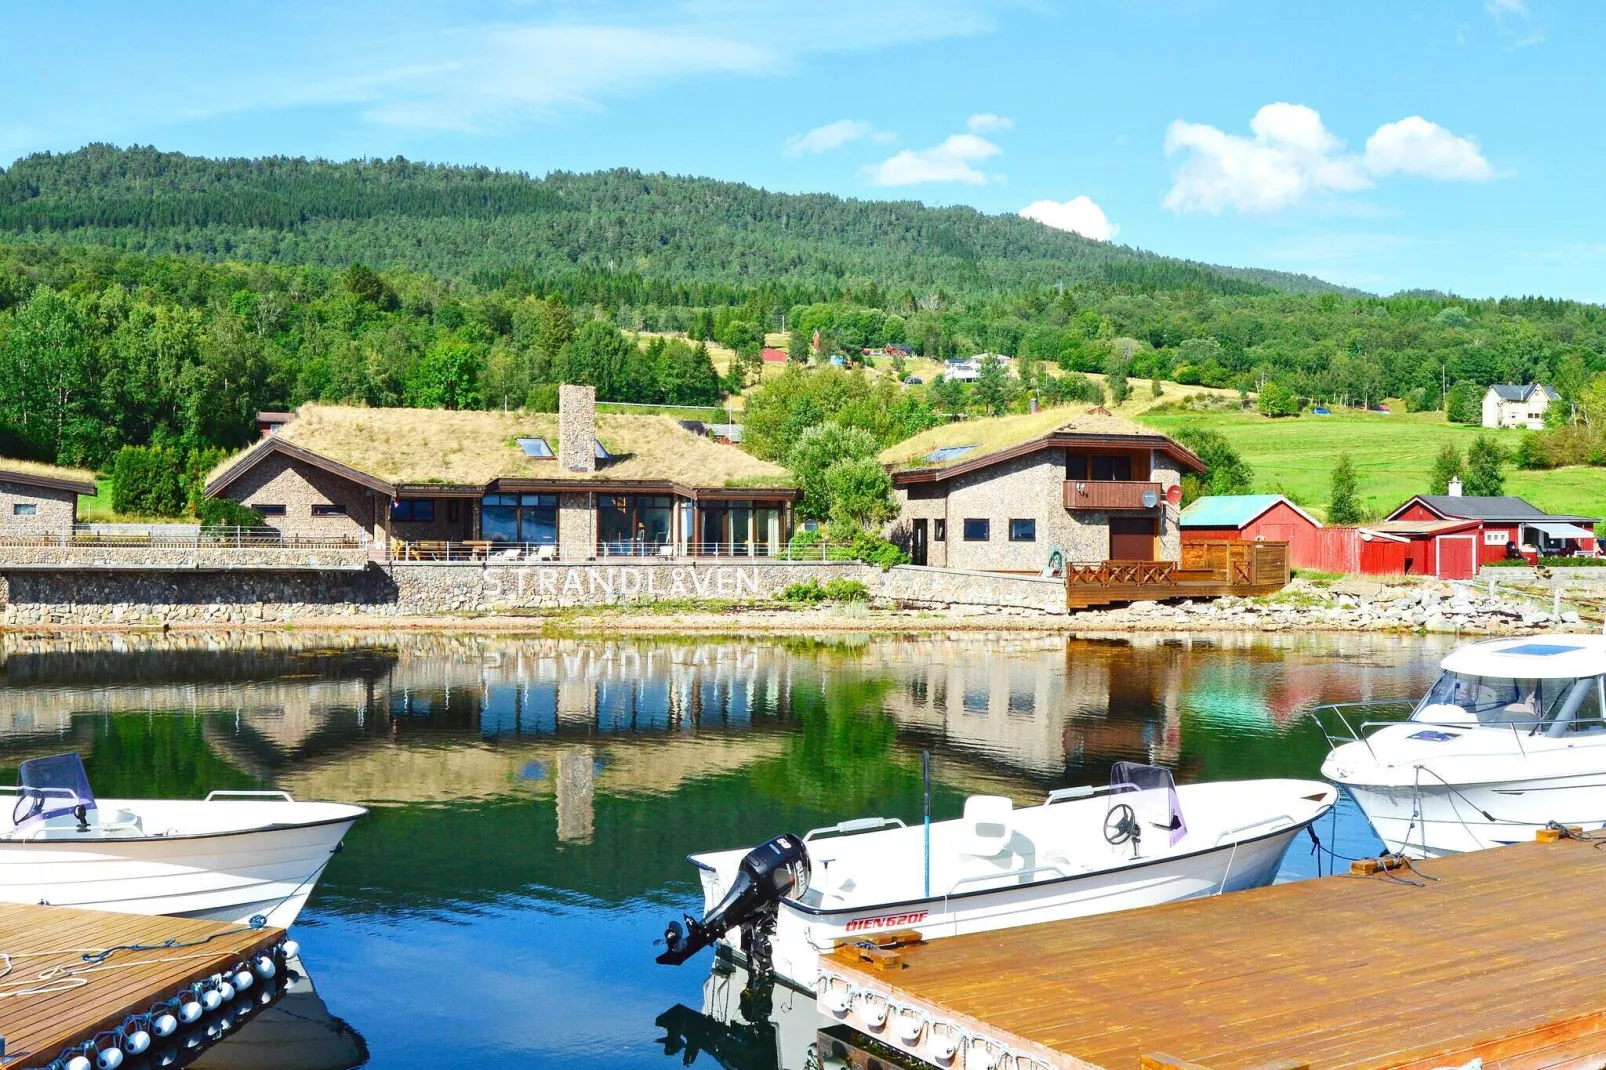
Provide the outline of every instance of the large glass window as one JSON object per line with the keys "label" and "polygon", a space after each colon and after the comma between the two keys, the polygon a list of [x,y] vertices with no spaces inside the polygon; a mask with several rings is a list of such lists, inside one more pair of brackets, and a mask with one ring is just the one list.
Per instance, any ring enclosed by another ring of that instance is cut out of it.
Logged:
{"label": "large glass window", "polygon": [[990,523],[988,519],[974,518],[966,518],[963,522],[963,539],[968,542],[981,541],[988,541],[990,537]]}
{"label": "large glass window", "polygon": [[598,539],[609,555],[642,555],[655,554],[670,543],[674,498],[667,495],[604,495],[597,498]]}
{"label": "large glass window", "polygon": [[548,494],[494,494],[484,496],[481,503],[481,538],[495,542],[552,545],[557,544],[557,496]]}
{"label": "large glass window", "polygon": [[1445,672],[1441,676],[1413,714],[1411,719],[1431,723],[1536,724],[1568,725],[1575,729],[1599,730],[1600,726],[1602,681],[1600,677],[1574,678],[1520,679],[1476,676],[1463,673]]}
{"label": "large glass window", "polygon": [[435,518],[435,500],[425,498],[405,498],[393,502],[391,508],[391,517],[392,521],[417,522],[432,522]]}

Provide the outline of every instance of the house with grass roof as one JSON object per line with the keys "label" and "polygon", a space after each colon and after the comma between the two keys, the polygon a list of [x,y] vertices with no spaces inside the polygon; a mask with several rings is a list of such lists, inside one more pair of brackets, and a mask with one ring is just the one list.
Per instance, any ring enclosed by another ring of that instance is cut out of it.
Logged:
{"label": "house with grass roof", "polygon": [[77,516],[77,500],[80,495],[93,497],[97,492],[93,473],[82,469],[63,467],[20,459],[0,458],[0,536],[66,536],[72,532]]}
{"label": "house with grass roof", "polygon": [[1202,460],[1175,441],[1097,408],[1058,407],[1031,413],[963,421],[928,430],[885,450],[879,458],[891,473],[900,512],[887,535],[906,549],[914,563],[953,568],[1029,573],[1042,572],[1056,549],[1065,563],[1116,561],[1178,561],[1182,549],[1178,523],[1181,476],[1206,470]]}
{"label": "house with grass roof", "polygon": [[285,535],[356,536],[388,550],[424,557],[496,557],[503,560],[592,560],[611,557],[770,556],[782,549],[790,533],[792,505],[800,495],[786,469],[691,432],[666,415],[597,414],[593,387],[564,385],[557,414],[374,408],[308,404],[287,420],[276,420],[257,443],[221,464],[210,476],[204,492],[249,506]]}

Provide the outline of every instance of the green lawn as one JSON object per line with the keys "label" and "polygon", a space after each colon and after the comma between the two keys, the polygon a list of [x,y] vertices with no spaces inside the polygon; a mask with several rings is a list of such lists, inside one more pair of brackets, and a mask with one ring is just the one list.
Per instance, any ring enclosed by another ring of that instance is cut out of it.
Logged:
{"label": "green lawn", "polygon": [[[1382,516],[1415,494],[1425,492],[1434,458],[1445,442],[1454,442],[1464,451],[1479,434],[1491,435],[1507,450],[1515,450],[1524,432],[1513,430],[1487,430],[1446,423],[1442,413],[1404,414],[1396,402],[1396,415],[1338,412],[1330,416],[1305,415],[1274,420],[1252,413],[1141,414],[1136,419],[1169,434],[1192,422],[1223,433],[1254,470],[1256,492],[1285,492],[1320,515],[1325,512],[1331,470],[1339,453],[1348,452],[1357,470],[1362,497]],[[1596,516],[1606,515],[1606,468],[1573,468],[1548,471],[1527,471],[1506,467],[1506,492],[1521,496],[1547,511]]]}
{"label": "green lawn", "polygon": [[97,494],[93,497],[81,496],[78,500],[78,518],[80,522],[109,522],[116,519],[111,504],[112,496],[111,481],[110,477],[100,477],[96,479]]}

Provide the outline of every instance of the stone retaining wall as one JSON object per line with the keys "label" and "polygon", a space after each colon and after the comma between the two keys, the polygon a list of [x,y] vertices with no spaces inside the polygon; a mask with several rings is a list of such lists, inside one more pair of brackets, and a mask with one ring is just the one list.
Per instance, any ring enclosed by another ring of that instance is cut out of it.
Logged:
{"label": "stone retaining wall", "polygon": [[369,566],[357,571],[249,571],[209,572],[190,569],[127,571],[0,569],[0,592],[6,625],[71,624],[253,623],[349,616],[407,617],[449,614],[486,615],[581,605],[600,605],[634,601],[765,602],[793,583],[841,578],[868,580],[875,570],[856,562],[762,562],[744,563],[653,563],[558,565],[494,565],[479,563],[400,563]]}
{"label": "stone retaining wall", "polygon": [[229,547],[221,546],[101,546],[78,544],[59,546],[5,546],[0,573],[15,567],[24,569],[59,568],[65,573],[78,569],[97,570],[213,570],[360,569],[370,560],[367,546],[311,548],[266,544],[254,546]]}
{"label": "stone retaining wall", "polygon": [[1036,576],[906,565],[894,567],[884,572],[869,569],[865,581],[873,596],[909,605],[933,608],[946,608],[954,605],[1023,609],[1055,614],[1066,614],[1066,588],[1064,579],[1045,579]]}

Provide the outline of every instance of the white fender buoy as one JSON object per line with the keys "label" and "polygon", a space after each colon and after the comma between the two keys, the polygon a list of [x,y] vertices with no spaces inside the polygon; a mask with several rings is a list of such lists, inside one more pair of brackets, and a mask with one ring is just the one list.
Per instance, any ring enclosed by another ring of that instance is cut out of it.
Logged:
{"label": "white fender buoy", "polygon": [[122,1042],[123,1050],[130,1055],[138,1056],[143,1053],[149,1048],[151,1041],[151,1034],[144,1028],[137,1027],[125,1033]]}
{"label": "white fender buoy", "polygon": [[66,1070],[92,1070],[92,1065],[90,1061],[86,1056],[80,1054],[74,1056],[67,1061],[65,1065]]}
{"label": "white fender buoy", "polygon": [[832,986],[826,989],[821,998],[821,1002],[825,1009],[835,1016],[840,1017],[845,1016],[851,1005],[851,994],[847,989]]}
{"label": "white fender buoy", "polygon": [[286,959],[297,957],[299,952],[299,946],[298,942],[292,939],[287,939],[282,943],[281,948]]}
{"label": "white fender buoy", "polygon": [[979,1045],[973,1042],[966,1048],[965,1070],[994,1070],[998,1065],[998,1059],[989,1048],[984,1040]]}
{"label": "white fender buoy", "polygon": [[899,1037],[905,1044],[912,1045],[918,1041],[925,1025],[924,1019],[918,1014],[905,1014],[899,1014],[897,1022],[897,1032]]}
{"label": "white fender buoy", "polygon": [[260,956],[255,960],[254,969],[257,975],[265,980],[272,978],[276,972],[276,965],[271,957],[265,954]]}
{"label": "white fender buoy", "polygon": [[206,1011],[210,1012],[217,1009],[222,1004],[222,996],[217,988],[208,988],[201,996],[201,1001]]}
{"label": "white fender buoy", "polygon": [[203,1012],[202,1004],[190,993],[180,1005],[178,1017],[185,1024],[192,1024],[200,1018]]}
{"label": "white fender buoy", "polygon": [[861,1019],[868,1027],[878,1030],[885,1026],[888,1017],[890,1008],[888,1003],[884,1000],[877,1000],[867,995],[861,995],[861,1002],[860,1015]]}
{"label": "white fender buoy", "polygon": [[935,1061],[942,1065],[946,1065],[952,1062],[958,1050],[957,1038],[950,1034],[938,1034],[934,1032],[927,1045],[927,1049]]}
{"label": "white fender buoy", "polygon": [[178,1023],[173,1014],[164,1012],[156,1016],[152,1023],[152,1028],[156,1036],[162,1038],[170,1036],[176,1031]]}
{"label": "white fender buoy", "polygon": [[114,1044],[98,1051],[95,1064],[98,1070],[118,1070],[124,1060],[124,1054],[120,1047]]}
{"label": "white fender buoy", "polygon": [[235,995],[235,988],[230,981],[224,980],[220,984],[218,989],[221,1001],[225,1003],[231,1001]]}
{"label": "white fender buoy", "polygon": [[251,971],[242,966],[232,977],[232,982],[235,988],[239,992],[243,992],[250,987],[254,982],[254,977]]}

